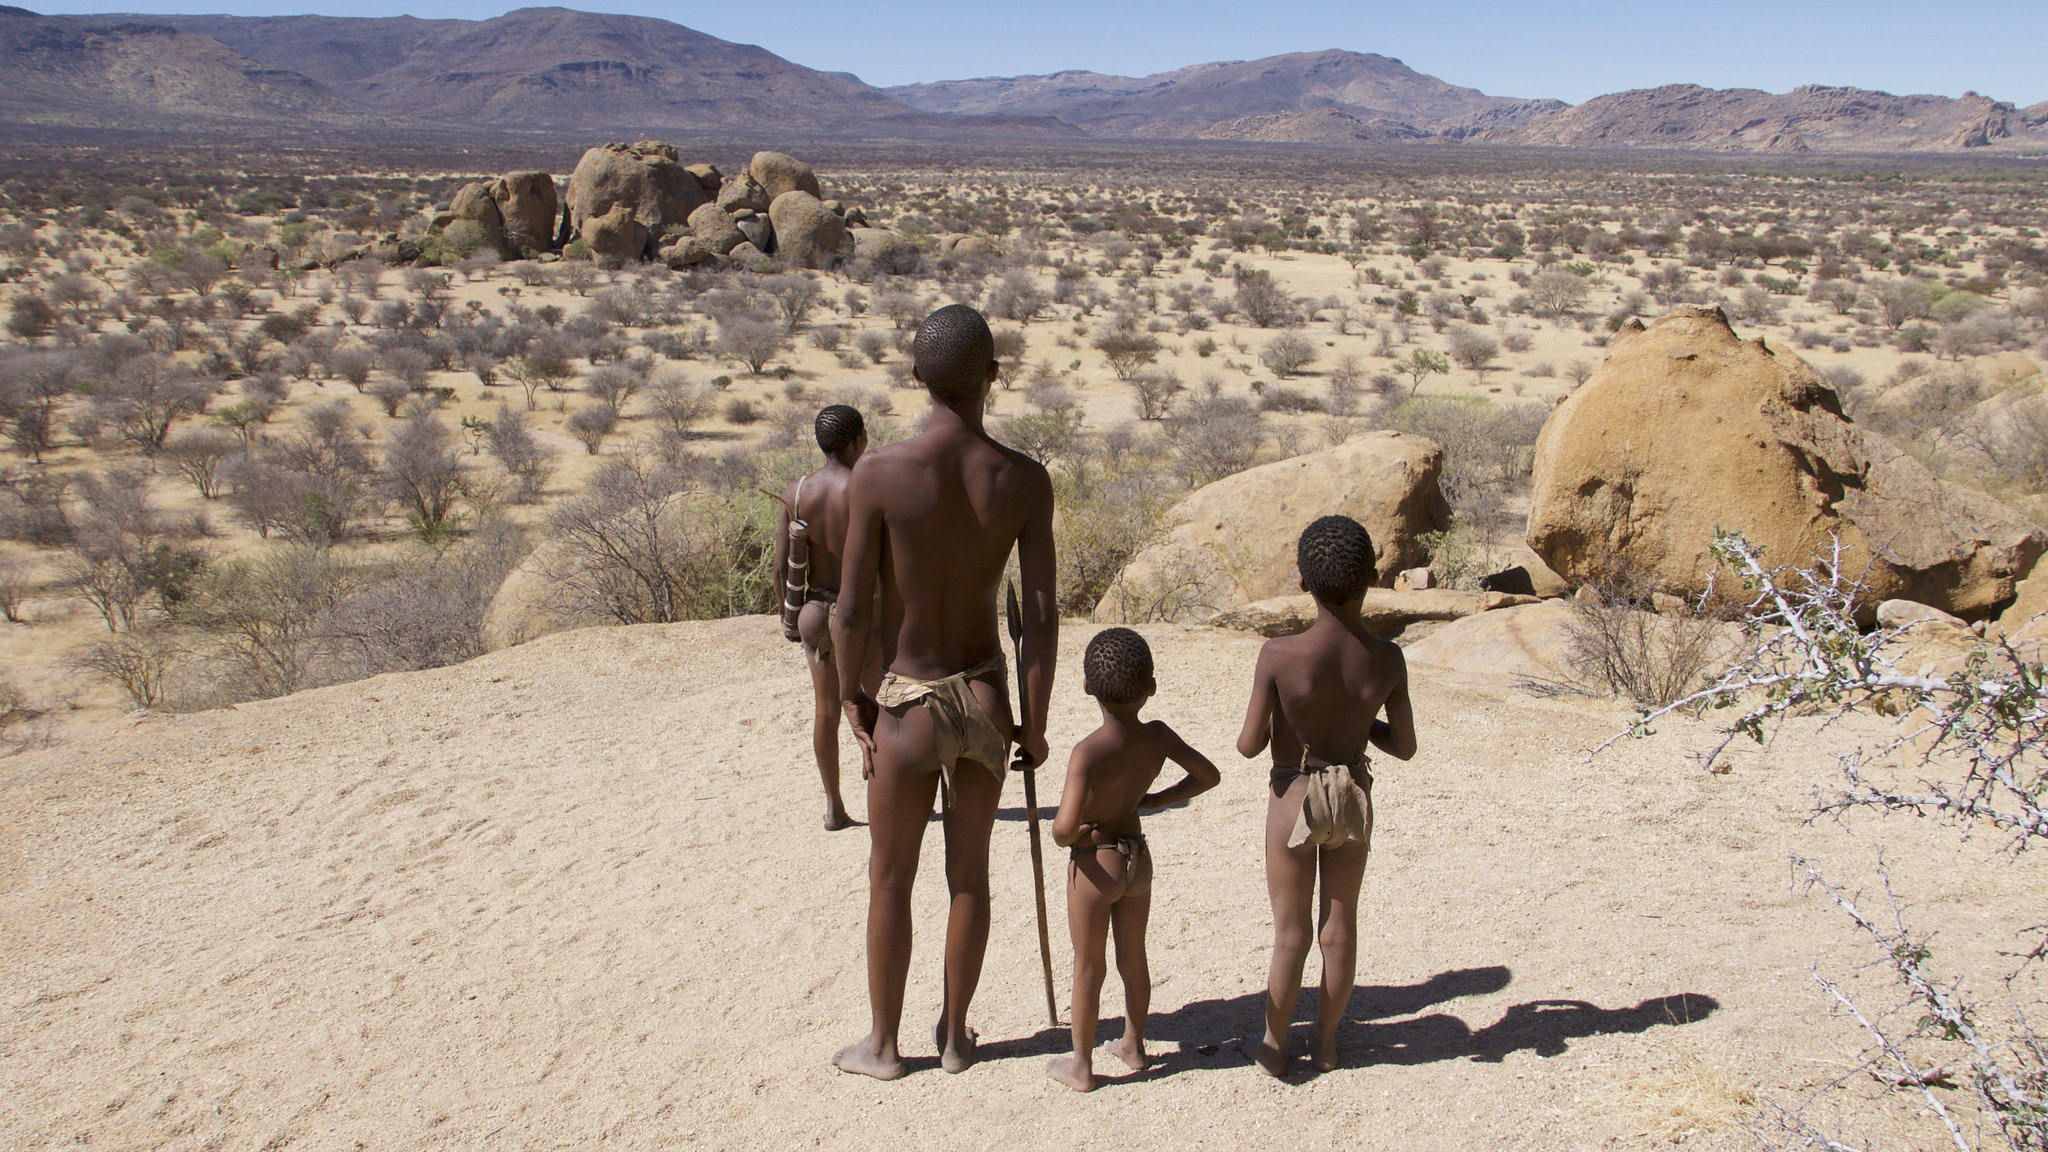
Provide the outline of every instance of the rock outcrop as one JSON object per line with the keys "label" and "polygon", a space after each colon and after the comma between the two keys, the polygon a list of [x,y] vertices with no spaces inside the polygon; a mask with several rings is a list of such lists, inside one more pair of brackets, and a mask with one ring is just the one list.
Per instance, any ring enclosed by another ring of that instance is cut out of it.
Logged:
{"label": "rock outcrop", "polygon": [[508,173],[490,180],[471,183],[456,192],[447,214],[448,220],[470,220],[482,227],[486,240],[508,259],[546,250],[552,242],[559,202],[553,179],[547,172],[528,171]]}
{"label": "rock outcrop", "polygon": [[1709,550],[1715,528],[1740,532],[1776,563],[1804,563],[1834,535],[1842,539],[1846,571],[1867,574],[1866,602],[1909,598],[1971,620],[1993,614],[2009,601],[2048,543],[2023,517],[1984,493],[1940,479],[1882,438],[1850,423],[1834,390],[1794,353],[1738,338],[1718,308],[1682,306],[1649,326],[1632,320],[1616,335],[1607,361],[1547,421],[1536,447],[1527,543],[1551,568],[1573,584],[1584,584],[1623,564],[1648,574],[1658,590],[1687,597],[1703,592],[1713,566]]}
{"label": "rock outcrop", "polygon": [[[566,188],[565,235],[579,236],[592,246],[593,253],[623,259],[651,258],[654,243],[668,224],[686,224],[692,211],[710,199],[697,176],[679,164],[674,145],[653,141],[642,141],[634,144],[610,143],[585,151]],[[601,249],[591,233],[592,224],[603,220],[602,231],[608,247]],[[637,236],[640,249],[625,254],[618,245]],[[630,227],[615,214],[623,208],[632,223]]]}
{"label": "rock outcrop", "polygon": [[[843,206],[823,201],[819,179],[808,165],[781,152],[758,152],[742,172],[728,177],[711,164],[681,165],[675,146],[654,140],[632,144],[610,143],[586,151],[567,185],[559,241],[583,240],[594,257],[623,261],[657,258],[678,269],[721,257],[751,265],[773,254],[808,268],[830,268],[856,253]],[[505,215],[511,201],[474,185],[457,198],[466,209],[493,203]],[[895,240],[869,243],[871,250],[909,244],[893,231],[874,229]]]}
{"label": "rock outcrop", "polygon": [[1469,616],[1439,627],[1404,648],[1404,655],[1411,664],[1425,664],[1470,674],[1558,682],[1570,679],[1567,661],[1574,608],[1562,601],[1548,601]]}
{"label": "rock outcrop", "polygon": [[[1361,606],[1361,617],[1368,631],[1381,636],[1397,635],[1410,625],[1424,622],[1457,620],[1483,612],[1536,603],[1534,596],[1438,589],[1401,589],[1371,588]],[[1212,626],[1252,632],[1269,638],[1306,632],[1318,616],[1314,598],[1304,592],[1226,608],[1208,621]]]}
{"label": "rock outcrop", "polygon": [[1201,488],[1177,504],[1168,517],[1178,523],[1164,539],[1139,553],[1122,571],[1095,610],[1096,620],[1114,623],[1136,618],[1205,619],[1231,607],[1300,593],[1294,550],[1300,532],[1310,521],[1327,514],[1351,515],[1369,530],[1378,554],[1377,585],[1387,587],[1400,570],[1422,564],[1426,559],[1419,536],[1448,527],[1449,511],[1438,485],[1443,451],[1428,439],[1393,431],[1361,434],[1336,447],[1247,470]]}

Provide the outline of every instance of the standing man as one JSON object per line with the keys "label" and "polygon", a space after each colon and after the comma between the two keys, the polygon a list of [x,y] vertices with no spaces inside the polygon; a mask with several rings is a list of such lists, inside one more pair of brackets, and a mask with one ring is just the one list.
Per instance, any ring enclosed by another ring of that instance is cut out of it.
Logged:
{"label": "standing man", "polygon": [[[813,747],[826,799],[825,829],[839,830],[851,824],[841,796],[839,754],[840,689],[830,633],[830,615],[837,598],[848,516],[848,488],[853,466],[869,444],[861,413],[850,405],[836,404],[822,408],[815,419],[815,437],[826,458],[824,467],[793,482],[782,497],[784,510],[778,522],[774,560],[777,605],[789,603],[789,524],[792,517],[808,523],[809,581],[797,627],[814,688]],[[872,690],[875,677],[869,674],[865,687]]]}
{"label": "standing man", "polygon": [[[991,334],[985,319],[971,307],[953,304],[926,317],[914,338],[913,375],[929,391],[933,405],[923,434],[863,456],[853,469],[841,591],[832,629],[845,712],[862,749],[869,800],[871,848],[867,951],[872,1031],[833,1057],[840,1069],[888,1080],[905,1075],[898,1042],[912,944],[911,897],[925,827],[936,793],[942,793],[949,910],[945,946],[945,997],[935,1037],[945,1071],[961,1072],[973,1062],[974,1040],[966,1015],[978,982],[989,930],[989,844],[1013,736],[1020,766],[1037,766],[1047,755],[1045,729],[1057,644],[1052,487],[1044,467],[994,440],[983,429],[984,403],[998,372]],[[997,591],[1013,546],[1018,552],[1022,580],[1024,701],[1013,719],[998,623]],[[874,697],[863,691],[858,676],[877,644],[886,670]]]}

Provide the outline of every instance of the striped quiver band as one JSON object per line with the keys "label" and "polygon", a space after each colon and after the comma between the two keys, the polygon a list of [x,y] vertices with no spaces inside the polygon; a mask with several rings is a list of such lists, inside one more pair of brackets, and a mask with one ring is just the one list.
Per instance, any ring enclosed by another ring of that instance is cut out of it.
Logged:
{"label": "striped quiver band", "polygon": [[808,525],[806,521],[792,518],[788,525],[789,541],[784,600],[781,613],[783,630],[786,639],[794,642],[799,640],[799,618],[807,598],[809,567]]}

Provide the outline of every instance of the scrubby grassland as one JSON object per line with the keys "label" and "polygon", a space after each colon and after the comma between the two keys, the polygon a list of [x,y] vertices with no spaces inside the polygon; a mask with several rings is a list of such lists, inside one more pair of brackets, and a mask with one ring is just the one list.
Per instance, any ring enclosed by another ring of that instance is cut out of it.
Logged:
{"label": "scrubby grassland", "polygon": [[[924,405],[908,376],[907,338],[925,311],[956,300],[985,308],[997,326],[1005,372],[990,406],[995,433],[1053,466],[1062,506],[1062,608],[1083,615],[1191,487],[1380,426],[1416,431],[1442,443],[1457,523],[1431,554],[1438,579],[1460,585],[1514,561],[1525,505],[1528,450],[1549,407],[1594,371],[1616,326],[1685,303],[1721,303],[1745,334],[1800,352],[1837,383],[1851,407],[1933,462],[2029,508],[2048,481],[2033,365],[2048,352],[2048,205],[2033,171],[1994,164],[1952,168],[1838,161],[1742,172],[1634,157],[1624,166],[1471,150],[1362,158],[1308,149],[947,151],[906,146],[805,149],[833,195],[917,240],[919,254],[836,269],[607,267],[556,252],[506,263],[456,229],[430,235],[422,215],[479,174],[528,163],[566,172],[573,151],[458,155],[410,142],[368,171],[343,171],[338,152],[221,150],[154,167],[84,151],[22,149],[0,179],[0,414],[11,455],[0,478],[0,600],[10,737],[47,740],[55,723],[143,705],[193,708],[471,657],[496,585],[530,547],[652,509],[676,508],[582,607],[599,619],[679,619],[766,610],[772,504],[756,492],[816,463],[807,421],[823,402],[859,405],[887,439],[912,431]],[[396,267],[364,253],[386,235],[425,243],[421,264]],[[727,165],[753,148],[705,142],[681,151]]]}

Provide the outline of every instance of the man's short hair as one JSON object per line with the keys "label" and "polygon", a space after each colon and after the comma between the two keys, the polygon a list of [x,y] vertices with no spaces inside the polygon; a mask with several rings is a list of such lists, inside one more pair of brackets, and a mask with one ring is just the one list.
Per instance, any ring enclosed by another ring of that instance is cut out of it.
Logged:
{"label": "man's short hair", "polygon": [[913,344],[913,362],[918,380],[938,399],[957,403],[975,399],[988,379],[988,369],[995,357],[992,333],[983,315],[969,305],[953,304],[932,312],[919,326]]}
{"label": "man's short hair", "polygon": [[1099,701],[1113,704],[1133,702],[1142,698],[1153,675],[1153,658],[1149,646],[1142,636],[1129,628],[1113,627],[1098,633],[1090,640],[1084,655],[1084,675],[1088,687]]}
{"label": "man's short hair", "polygon": [[842,450],[851,445],[864,434],[864,419],[856,408],[843,404],[831,404],[818,411],[815,423],[815,433],[818,445],[827,456],[837,456]]}
{"label": "man's short hair", "polygon": [[1330,604],[1342,603],[1364,592],[1376,578],[1376,555],[1367,530],[1349,516],[1332,515],[1319,518],[1302,531],[1297,544],[1297,562],[1304,584],[1317,599]]}

